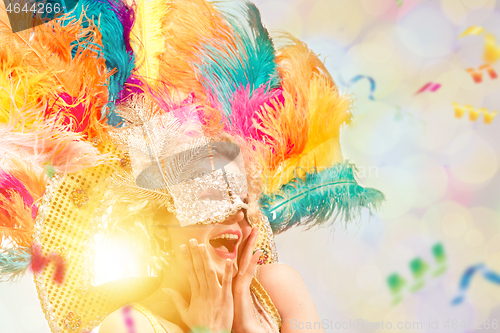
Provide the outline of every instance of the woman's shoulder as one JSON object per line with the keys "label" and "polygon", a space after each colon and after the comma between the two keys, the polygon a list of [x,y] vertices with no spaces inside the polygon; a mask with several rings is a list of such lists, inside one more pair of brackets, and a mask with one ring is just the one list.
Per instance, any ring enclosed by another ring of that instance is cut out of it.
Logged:
{"label": "woman's shoulder", "polygon": [[134,327],[134,332],[141,333],[156,333],[152,325],[149,320],[144,313],[131,306],[126,306],[119,309],[107,316],[101,324],[99,329],[99,333],[127,333],[131,332],[131,327]]}
{"label": "woman's shoulder", "polygon": [[260,266],[258,270],[257,278],[268,294],[282,317],[296,312],[297,309],[304,305],[308,305],[312,300],[306,285],[302,277],[295,269],[288,265],[281,263],[274,263]]}
{"label": "woman's shoulder", "polygon": [[257,277],[259,281],[265,287],[269,287],[273,289],[280,289],[289,287],[290,285],[299,284],[305,284],[300,274],[292,267],[286,264],[282,263],[273,263],[271,264],[263,265],[258,267],[258,273]]}

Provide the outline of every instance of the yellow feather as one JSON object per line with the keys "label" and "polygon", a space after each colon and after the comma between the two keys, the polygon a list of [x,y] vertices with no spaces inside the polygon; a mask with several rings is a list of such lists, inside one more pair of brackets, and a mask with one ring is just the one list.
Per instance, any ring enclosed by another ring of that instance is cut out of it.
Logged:
{"label": "yellow feather", "polygon": [[288,37],[289,43],[279,50],[278,59],[282,81],[283,93],[285,100],[284,106],[274,103],[273,107],[267,105],[261,112],[262,125],[258,128],[272,138],[272,152],[268,149],[259,149],[260,158],[265,166],[263,173],[264,193],[269,194],[277,191],[280,186],[288,182],[295,176],[302,176],[306,172],[310,172],[314,169],[321,170],[332,166],[342,160],[339,138],[341,125],[350,123],[352,115],[349,110],[351,106],[351,100],[340,94],[334,82],[323,64],[313,52],[309,50],[305,44],[292,37]]}
{"label": "yellow feather", "polygon": [[169,6],[167,0],[138,0],[136,3],[136,21],[133,27],[131,39],[133,49],[136,56],[137,74],[143,77],[148,83],[152,84],[161,78],[159,76],[160,60],[162,55],[165,51],[165,43],[164,30],[166,22],[166,18]]}

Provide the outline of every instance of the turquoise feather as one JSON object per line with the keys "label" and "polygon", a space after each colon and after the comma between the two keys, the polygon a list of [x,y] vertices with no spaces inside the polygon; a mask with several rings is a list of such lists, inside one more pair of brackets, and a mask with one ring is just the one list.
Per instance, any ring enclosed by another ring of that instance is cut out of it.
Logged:
{"label": "turquoise feather", "polygon": [[263,195],[260,200],[261,208],[268,218],[274,233],[278,234],[296,225],[307,226],[308,228],[332,224],[339,219],[347,222],[358,215],[363,208],[368,208],[370,212],[384,201],[384,195],[378,190],[371,188],[365,188],[359,185],[355,179],[355,166],[347,162],[343,162],[320,172],[307,173],[304,178],[294,178],[288,183],[282,186],[278,192],[272,195]]}
{"label": "turquoise feather", "polygon": [[[204,45],[200,51],[201,55],[201,62],[196,65],[200,76],[204,78],[203,83],[205,89],[213,95],[223,108],[225,114],[230,120],[231,110],[231,101],[235,92],[239,89],[250,87],[250,97],[256,89],[264,85],[268,90],[280,87],[280,79],[275,59],[276,53],[273,43],[268,32],[262,24],[259,10],[252,4],[246,1],[243,5],[249,26],[241,26],[242,20],[238,19],[236,14],[232,14],[227,11],[224,13],[227,21],[231,24],[236,35],[235,46],[229,45]],[[220,8],[223,13],[225,8]]]}
{"label": "turquoise feather", "polygon": [[31,263],[31,252],[30,248],[24,247],[19,248],[15,248],[9,249],[4,248],[0,249],[0,282],[5,281],[13,281],[22,276],[30,265]]}
{"label": "turquoise feather", "polygon": [[[135,58],[133,52],[127,51],[127,47],[124,35],[124,27],[116,11],[121,0],[80,0],[75,8],[64,21],[78,20],[84,11],[89,19],[97,26],[98,26],[102,36],[103,49],[98,45],[87,43],[79,44],[80,47],[96,48],[100,50],[105,59],[106,66],[109,72],[117,68],[116,73],[111,76],[108,84],[109,98],[110,102],[113,103],[118,100],[120,91],[123,89],[125,83],[132,73],[134,68]],[[114,108],[110,107],[107,115],[108,124],[112,126],[116,126],[122,122],[122,118],[113,113]],[[74,42],[75,46],[72,50],[74,56],[77,51],[77,46],[78,42]],[[88,28],[89,22],[83,19],[82,25]]]}

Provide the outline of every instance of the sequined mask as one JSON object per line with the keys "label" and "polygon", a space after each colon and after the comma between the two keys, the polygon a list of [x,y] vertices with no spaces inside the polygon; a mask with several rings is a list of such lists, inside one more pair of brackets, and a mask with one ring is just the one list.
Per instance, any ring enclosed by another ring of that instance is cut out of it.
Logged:
{"label": "sequined mask", "polygon": [[237,144],[229,142],[214,142],[202,135],[200,123],[181,126],[179,120],[170,113],[152,116],[149,110],[155,107],[145,99],[132,101],[124,110],[131,125],[115,131],[112,136],[128,151],[131,162],[136,186],[163,196],[169,196],[169,210],[174,213],[182,226],[217,223],[222,222],[242,209],[247,209],[248,205],[244,201],[247,195],[248,189],[244,164],[240,148]]}

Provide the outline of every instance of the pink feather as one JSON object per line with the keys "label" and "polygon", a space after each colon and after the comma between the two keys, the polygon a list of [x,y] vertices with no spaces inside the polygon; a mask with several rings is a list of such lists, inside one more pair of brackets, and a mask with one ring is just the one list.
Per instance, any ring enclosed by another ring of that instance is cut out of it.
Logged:
{"label": "pink feather", "polygon": [[[21,196],[26,207],[30,208],[32,218],[35,219],[38,211],[38,207],[34,204],[34,200],[33,198],[26,188],[17,178],[1,169],[0,170],[0,194],[8,199],[10,199],[12,192],[17,192]],[[3,212],[7,211],[2,207],[0,205],[0,208]]]}
{"label": "pink feather", "polygon": [[251,138],[262,142],[265,139],[266,135],[254,126],[254,122],[260,122],[260,119],[257,115],[261,107],[265,105],[272,107],[272,101],[275,101],[279,103],[284,103],[284,99],[282,95],[282,89],[280,88],[266,92],[266,86],[261,86],[253,92],[251,97],[249,87],[244,88],[242,87],[234,93],[232,102],[231,123],[229,130],[233,133],[247,138]]}
{"label": "pink feather", "polygon": [[14,132],[14,125],[0,127],[0,151],[3,151],[8,157],[21,159],[28,157],[32,161],[35,166],[42,167],[47,163],[51,163],[57,173],[73,173],[92,166],[107,162],[110,157],[106,154],[100,154],[99,150],[93,146],[90,142],[85,141],[82,134],[75,133],[68,130],[68,126],[61,125],[54,122],[46,121],[41,123],[37,123],[27,132]]}

